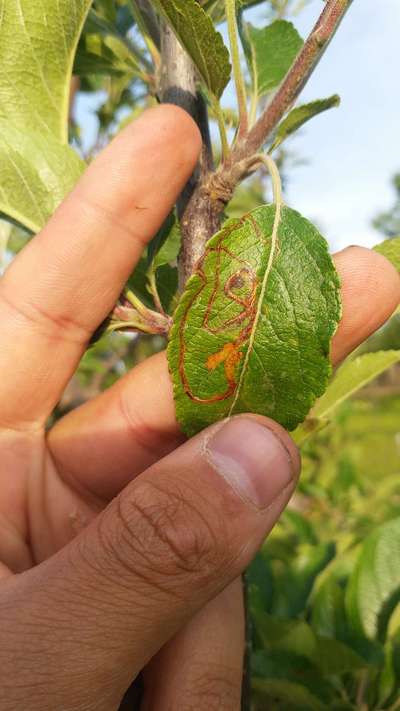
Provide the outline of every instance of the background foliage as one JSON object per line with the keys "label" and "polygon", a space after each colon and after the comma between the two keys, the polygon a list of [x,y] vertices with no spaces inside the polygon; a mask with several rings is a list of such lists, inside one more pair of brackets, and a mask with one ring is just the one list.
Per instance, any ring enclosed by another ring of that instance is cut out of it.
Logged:
{"label": "background foliage", "polygon": [[[314,420],[295,434],[303,446],[304,469],[299,489],[289,508],[249,570],[253,649],[251,661],[253,710],[306,711],[310,709],[400,709],[400,455],[400,370],[395,364],[400,358],[399,314],[342,366],[330,391],[316,408]],[[46,96],[31,97],[26,86],[27,106],[18,104],[18,120],[11,126],[7,119],[11,111],[15,117],[15,99],[1,80],[0,183],[12,186],[7,195],[2,194],[1,210],[14,220],[0,221],[0,258],[3,269],[47,217],[83,168],[83,159],[89,161],[127,123],[156,101],[160,67],[153,18],[147,18],[145,33],[140,3],[133,0],[94,0],[82,32],[79,24],[69,27],[64,64],[74,63],[69,122],[65,86],[56,105],[46,108]],[[246,23],[246,8],[259,4],[261,0],[241,0],[241,30],[248,67],[245,81],[263,101],[277,87],[302,41],[292,25],[279,24],[302,6],[295,0],[272,0],[265,4],[268,27],[250,28]],[[55,412],[54,419],[108,387],[128,369],[165,345],[163,338],[113,334],[102,338],[88,351]],[[169,312],[173,309],[177,282],[176,263],[179,241],[170,230],[150,247],[130,280],[130,288],[151,306],[146,274],[156,278],[162,303]],[[222,47],[214,60],[214,73],[209,76],[207,61],[200,72],[209,104],[213,138],[217,143],[218,98],[228,80]],[[269,185],[264,175],[257,175],[238,188],[226,214],[237,217],[268,200]],[[74,107],[77,91],[98,96],[98,129],[95,141],[86,155],[82,150],[85,127],[77,122]],[[275,148],[307,119],[339,103],[335,95],[294,111],[275,136]],[[376,216],[375,227],[391,239],[400,233],[399,203],[400,179],[393,179],[398,199],[392,211]],[[38,193],[34,200],[19,190],[12,173],[16,160],[30,184],[36,183]],[[223,30],[224,12],[221,0],[202,0],[201,5],[218,28]],[[223,107],[223,117],[230,136],[235,130],[238,118],[234,107]],[[41,104],[46,131],[31,121],[31,102]],[[287,143],[275,154],[284,176],[289,167]],[[16,32],[10,32],[10,45],[0,45],[1,66],[16,39]],[[50,203],[38,175],[53,183]],[[85,2],[74,2],[84,21]],[[81,156],[72,151],[62,128],[69,126],[69,142]],[[288,52],[276,52],[284,36]],[[57,166],[68,163],[70,170],[59,172]],[[156,0],[162,11],[169,3]],[[356,389],[356,395],[350,401],[346,397]],[[201,51],[197,62],[205,64]],[[166,236],[165,250],[159,250]]]}

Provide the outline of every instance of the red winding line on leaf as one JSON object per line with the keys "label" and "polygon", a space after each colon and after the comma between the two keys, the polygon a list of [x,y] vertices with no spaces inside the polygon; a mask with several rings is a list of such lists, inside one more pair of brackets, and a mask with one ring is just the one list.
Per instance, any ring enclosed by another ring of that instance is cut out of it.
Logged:
{"label": "red winding line on leaf", "polygon": [[[234,232],[246,219],[250,219],[257,234],[261,240],[266,240],[259,226],[251,215],[246,215],[222,235],[220,240],[214,247],[207,249],[199,261],[195,273],[200,277],[201,281],[199,288],[187,305],[179,327],[179,340],[180,344],[179,363],[179,372],[185,392],[191,400],[204,404],[209,404],[226,400],[234,394],[238,384],[235,374],[236,368],[243,356],[240,348],[249,338],[257,311],[255,298],[257,292],[258,280],[254,271],[248,263],[239,259],[226,247],[222,246],[222,242]],[[215,335],[224,331],[227,327],[239,324],[248,319],[248,324],[244,327],[235,340],[230,343],[225,344],[221,350],[209,356],[206,361],[206,367],[210,370],[215,369],[219,364],[224,363],[225,374],[227,382],[227,389],[223,392],[207,398],[201,398],[195,395],[191,389],[185,370],[185,359],[186,349],[184,334],[188,317],[190,310],[208,283],[208,279],[203,269],[204,262],[211,252],[217,252],[217,258],[215,284],[207,306],[202,324],[202,328]],[[223,252],[244,265],[230,277],[224,286],[224,292],[228,298],[243,306],[243,311],[220,326],[214,329],[209,326],[209,319],[213,305],[220,289],[220,276],[221,256]],[[242,287],[245,276],[251,280],[251,292],[248,297],[242,298],[233,293],[233,289]]]}

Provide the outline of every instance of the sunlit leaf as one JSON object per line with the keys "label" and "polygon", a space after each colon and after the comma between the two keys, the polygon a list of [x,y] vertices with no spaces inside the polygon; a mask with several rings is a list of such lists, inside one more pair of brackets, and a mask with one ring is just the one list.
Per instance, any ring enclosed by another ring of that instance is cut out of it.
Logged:
{"label": "sunlit leaf", "polygon": [[64,197],[73,187],[84,169],[85,164],[69,146],[63,145],[49,134],[44,135],[22,131],[12,127],[11,123],[0,120],[0,211],[9,216],[33,232],[37,232],[42,228]]}
{"label": "sunlit leaf", "polygon": [[1,11],[0,36],[0,62],[2,70],[0,74],[0,211],[34,232],[42,227],[64,196],[70,191],[84,168],[84,164],[67,144],[69,97],[73,59],[80,32],[90,5],[90,0],[29,0],[3,0]]}
{"label": "sunlit leaf", "polygon": [[62,142],[67,144],[68,134],[67,124],[71,73],[76,46],[87,13],[91,4],[90,0],[19,0],[2,0],[1,6],[0,41],[0,119],[7,119],[12,122],[13,127],[45,135],[50,133]]}

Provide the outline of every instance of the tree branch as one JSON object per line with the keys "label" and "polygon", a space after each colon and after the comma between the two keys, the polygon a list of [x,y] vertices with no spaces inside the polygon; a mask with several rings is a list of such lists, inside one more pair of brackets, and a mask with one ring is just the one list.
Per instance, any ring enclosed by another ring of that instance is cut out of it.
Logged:
{"label": "tree branch", "polygon": [[351,4],[353,0],[328,0],[320,17],[277,92],[253,128],[233,156],[233,160],[240,160],[249,155],[253,154],[266,142],[281,119],[298,97],[323,55]]}
{"label": "tree branch", "polygon": [[205,243],[219,227],[219,214],[214,218],[205,200],[199,200],[199,187],[207,181],[209,175],[214,168],[207,110],[204,99],[197,91],[197,73],[193,63],[166,22],[162,21],[161,36],[162,69],[161,84],[161,97],[163,102],[173,103],[185,109],[191,115],[198,125],[202,134],[203,146],[199,164],[179,199],[177,207],[181,225],[182,237],[182,248],[179,263],[180,290],[182,290],[204,248]]}
{"label": "tree branch", "polygon": [[[219,228],[222,212],[231,199],[236,186],[256,167],[255,156],[267,140],[271,138],[279,122],[295,101],[320,60],[353,0],[327,0],[325,7],[315,26],[278,90],[251,131],[237,141],[229,157],[223,161],[216,172],[212,172],[212,157],[209,141],[207,113],[204,104],[200,101],[203,107],[197,115],[199,105],[195,99],[195,70],[174,36],[168,40],[171,45],[175,42],[175,48],[170,52],[165,48],[163,59],[166,76],[173,78],[176,87],[184,87],[191,93],[192,101],[186,107],[198,122],[203,134],[204,146],[200,170],[196,174],[184,196],[184,206],[180,203],[180,212],[183,237],[183,250],[180,262],[180,280],[181,288],[194,269],[195,264],[202,255],[207,241]],[[176,93],[175,100],[170,90],[166,96],[175,103],[179,103],[183,98],[182,94]],[[178,66],[173,66],[175,54],[181,57]],[[188,88],[188,77],[192,78]]]}
{"label": "tree branch", "polygon": [[218,170],[211,178],[207,189],[211,197],[220,202],[219,209],[223,210],[224,206],[229,200],[236,186],[248,174],[248,163],[272,135],[281,119],[294,103],[319,62],[353,0],[327,0],[325,7],[311,33],[278,90],[252,129],[242,140],[237,142],[228,160],[223,162]]}

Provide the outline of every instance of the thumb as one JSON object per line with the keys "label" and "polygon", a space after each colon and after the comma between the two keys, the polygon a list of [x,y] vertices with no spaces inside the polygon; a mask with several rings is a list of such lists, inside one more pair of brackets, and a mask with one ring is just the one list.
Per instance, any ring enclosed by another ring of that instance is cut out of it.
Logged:
{"label": "thumb", "polygon": [[241,573],[277,520],[293,492],[299,469],[298,453],[288,435],[276,424],[263,418],[248,415],[234,418],[209,428],[154,465],[130,484],[94,522],[66,548],[44,564],[12,581],[11,586],[19,586],[19,594],[14,597],[11,626],[9,611],[1,626],[12,627],[17,617],[19,628],[24,629],[24,639],[18,650],[18,676],[26,693],[27,686],[26,673],[32,673],[32,659],[38,659],[42,673],[31,677],[37,694],[38,679],[43,679],[46,693],[41,699],[40,711],[65,707],[54,702],[61,698],[68,711],[89,707],[91,695],[104,700],[104,706],[95,705],[96,709],[115,709],[132,678],[148,661],[196,612]]}

